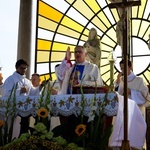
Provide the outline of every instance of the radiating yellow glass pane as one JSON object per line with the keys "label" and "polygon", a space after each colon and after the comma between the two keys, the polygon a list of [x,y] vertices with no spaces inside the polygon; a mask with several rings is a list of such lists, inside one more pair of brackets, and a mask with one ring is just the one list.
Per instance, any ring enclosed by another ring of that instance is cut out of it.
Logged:
{"label": "radiating yellow glass pane", "polygon": [[[101,49],[104,51],[110,52],[111,51],[111,47],[102,43],[101,44]],[[102,42],[104,42],[103,39]]]}
{"label": "radiating yellow glass pane", "polygon": [[85,28],[83,34],[88,36],[89,34],[89,30]]}
{"label": "radiating yellow glass pane", "polygon": [[110,66],[108,62],[107,65],[105,62],[105,66],[101,65],[101,74],[103,74],[109,71],[110,70]]}
{"label": "radiating yellow glass pane", "polygon": [[77,38],[78,37],[80,36],[80,32],[77,32],[64,26],[60,25],[59,26],[57,32],[62,34],[66,35]]}
{"label": "radiating yellow glass pane", "polygon": [[54,81],[58,78],[56,78],[56,75],[57,74],[53,73],[50,75],[52,76],[52,80]]}
{"label": "radiating yellow glass pane", "polygon": [[[112,38],[111,40],[108,36],[104,36],[102,40],[103,42],[104,40],[106,44],[107,42],[107,44],[112,46],[116,44],[113,40],[112,42]],[[109,36],[111,36],[110,34]]]}
{"label": "radiating yellow glass pane", "polygon": [[132,34],[133,36],[137,36],[139,28],[141,21],[142,20],[134,20],[132,21],[133,23],[132,30]]}
{"label": "radiating yellow glass pane", "polygon": [[88,38],[90,30],[86,29],[84,29],[83,34],[81,36],[81,40],[85,42],[89,39]]}
{"label": "radiating yellow glass pane", "polygon": [[96,13],[101,9],[97,3],[96,1],[91,0],[87,0],[85,1],[89,6],[89,8],[90,6],[92,10]]}
{"label": "radiating yellow glass pane", "polygon": [[44,74],[46,75],[41,75],[40,77],[41,81],[44,81],[49,79],[50,77],[50,75],[48,74]]}
{"label": "radiating yellow glass pane", "polygon": [[45,29],[55,31],[57,26],[58,26],[58,24],[54,22],[43,17],[39,16],[38,21],[38,26]]}
{"label": "radiating yellow glass pane", "polygon": [[105,66],[103,65],[108,66],[109,65],[109,61],[106,59],[101,59],[101,66]]}
{"label": "radiating yellow glass pane", "polygon": [[[143,38],[143,39],[147,41],[147,39],[149,36],[150,32],[150,28],[149,27],[145,34]],[[148,24],[149,24],[149,23],[148,22]]]}
{"label": "radiating yellow glass pane", "polygon": [[66,2],[69,2],[67,3],[71,4],[75,1],[73,0],[66,0]]}
{"label": "radiating yellow glass pane", "polygon": [[51,61],[61,61],[65,58],[66,50],[64,53],[62,52],[63,53],[59,52],[52,52],[51,57]]}
{"label": "radiating yellow glass pane", "polygon": [[107,27],[110,27],[111,25],[109,21],[108,22],[108,18],[106,18],[105,14],[101,11],[98,15],[99,18],[104,22]]}
{"label": "radiating yellow glass pane", "polygon": [[81,32],[83,30],[83,26],[82,26],[78,23],[74,21],[70,18],[66,16],[65,16],[61,23],[61,24],[66,26],[76,31]]}
{"label": "radiating yellow glass pane", "polygon": [[[147,70],[148,71],[144,72],[144,76],[143,74],[139,76],[142,77],[144,81],[148,86],[148,82],[150,82],[150,71]],[[148,81],[145,79],[145,75],[147,77]],[[150,70],[150,66],[149,69]]]}
{"label": "radiating yellow glass pane", "polygon": [[75,46],[63,43],[54,42],[53,45],[52,50],[55,51],[56,49],[56,51],[60,50],[58,51],[63,50],[61,51],[67,50],[68,46],[69,46],[71,51],[74,51],[74,48]]}
{"label": "radiating yellow glass pane", "polygon": [[141,4],[138,11],[138,18],[142,18],[144,9],[145,9],[145,6],[146,0],[141,0]]}
{"label": "radiating yellow glass pane", "polygon": [[57,22],[60,22],[61,18],[62,18],[63,14],[61,13],[57,10],[56,10],[50,6],[40,1],[39,2],[39,14],[46,17],[47,18],[48,18]]}
{"label": "radiating yellow glass pane", "polygon": [[37,60],[38,64],[40,62],[48,62],[49,60],[49,52],[41,51],[37,51]]}
{"label": "radiating yellow glass pane", "polygon": [[132,18],[136,18],[137,16],[138,7],[132,7]]}
{"label": "radiating yellow glass pane", "polygon": [[[102,53],[101,57],[106,59],[109,55],[109,54],[112,49],[110,47],[110,51],[106,52],[108,51],[102,51]],[[103,44],[102,45],[103,47]],[[107,48],[107,50],[108,50],[108,49]]]}
{"label": "radiating yellow glass pane", "polygon": [[38,39],[37,44],[37,49],[40,50],[50,50],[51,42],[52,41],[47,41]]}
{"label": "radiating yellow glass pane", "polygon": [[[113,46],[113,47],[117,44],[115,43],[116,41],[117,43],[116,32],[114,29],[116,28],[110,28],[112,29],[108,30],[107,35],[109,35],[111,39],[115,41],[115,42],[114,41],[112,45],[111,44],[110,42],[109,45]],[[106,41],[105,42],[106,44]]]}
{"label": "radiating yellow glass pane", "polygon": [[81,35],[81,40],[83,41],[87,41],[88,39],[88,37],[83,35]]}
{"label": "radiating yellow glass pane", "polygon": [[111,10],[115,17],[114,20],[115,18],[116,22],[118,22],[120,18],[119,18],[118,14],[117,9],[111,9]]}
{"label": "radiating yellow glass pane", "polygon": [[[104,69],[101,69],[101,73],[103,76],[102,75],[102,80],[103,78],[104,82],[110,78],[110,66],[109,65],[102,68]],[[108,86],[110,83],[110,81],[108,81],[107,84]],[[107,71],[108,71],[108,72],[107,73]],[[105,75],[103,75],[103,74],[104,74]]]}
{"label": "radiating yellow glass pane", "polygon": [[83,0],[78,0],[74,3],[73,7],[74,7],[82,14],[88,18],[92,18],[94,15],[94,14],[90,8],[89,10],[89,7],[85,4]]}
{"label": "radiating yellow glass pane", "polygon": [[102,30],[104,33],[107,29],[107,27],[97,18],[99,17],[94,17],[92,21],[92,23],[99,27],[101,31]]}
{"label": "radiating yellow glass pane", "polygon": [[[140,29],[139,36],[142,37],[143,37],[143,36],[145,33],[145,29],[147,29],[150,25],[150,23],[145,21],[142,21],[142,23]],[[150,35],[150,32],[147,32],[148,34],[145,36],[149,37],[148,36],[149,33]],[[149,30],[150,31],[150,27]]]}

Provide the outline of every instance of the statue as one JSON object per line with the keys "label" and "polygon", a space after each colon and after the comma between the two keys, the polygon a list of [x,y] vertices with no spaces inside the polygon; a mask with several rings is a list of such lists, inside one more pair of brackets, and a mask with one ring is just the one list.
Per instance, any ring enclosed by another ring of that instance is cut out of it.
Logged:
{"label": "statue", "polygon": [[90,62],[95,64],[99,67],[97,68],[100,68],[101,54],[100,43],[100,39],[98,39],[97,32],[98,31],[94,28],[90,28],[92,29],[90,30],[88,39],[85,43],[84,46],[86,49],[87,53],[86,60],[90,61]]}

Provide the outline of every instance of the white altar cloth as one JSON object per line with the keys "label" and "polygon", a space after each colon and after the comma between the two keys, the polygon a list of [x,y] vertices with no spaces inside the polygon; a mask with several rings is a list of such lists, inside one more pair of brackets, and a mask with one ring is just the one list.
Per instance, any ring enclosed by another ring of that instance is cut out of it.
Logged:
{"label": "white altar cloth", "polygon": [[[60,114],[64,116],[68,116],[73,114],[77,115],[81,113],[80,112],[82,108],[80,104],[81,104],[82,96],[81,94],[74,94],[72,95],[51,95],[50,97],[50,101],[51,113],[55,116],[59,115]],[[38,96],[19,96],[17,97],[16,98],[16,115],[19,115],[23,117],[30,116],[28,115],[36,116],[36,112],[38,108],[38,104],[40,97]],[[116,93],[114,92],[110,92],[112,93],[108,93],[107,98],[107,104],[104,108],[104,114],[106,114],[108,116],[113,116],[117,114],[118,104],[118,98]],[[84,110],[84,115],[87,115],[90,111],[90,106],[94,99],[94,94],[84,94],[84,99],[85,103]],[[6,102],[8,98],[9,97],[1,97],[0,100],[0,116],[5,116],[6,106]],[[96,94],[96,99],[95,103],[98,108],[99,108],[104,100],[105,94]]]}

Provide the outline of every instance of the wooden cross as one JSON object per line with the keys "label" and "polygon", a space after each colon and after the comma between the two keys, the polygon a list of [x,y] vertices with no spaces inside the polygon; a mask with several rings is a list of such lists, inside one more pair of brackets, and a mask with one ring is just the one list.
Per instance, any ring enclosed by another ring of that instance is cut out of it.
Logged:
{"label": "wooden cross", "polygon": [[122,2],[116,3],[112,3],[108,5],[108,7],[113,9],[114,8],[122,8],[123,14],[124,15],[120,17],[124,17],[122,24],[123,24],[123,32],[122,34],[123,38],[122,42],[123,48],[124,67],[124,140],[122,142],[121,150],[130,150],[131,148],[130,149],[130,144],[128,138],[128,86],[127,79],[128,73],[127,75],[128,61],[128,39],[127,41],[128,37],[128,27],[127,29],[128,24],[128,20],[127,17],[128,19],[127,12],[128,14],[127,9],[128,7],[137,6],[141,5],[141,1],[132,1],[122,0]]}

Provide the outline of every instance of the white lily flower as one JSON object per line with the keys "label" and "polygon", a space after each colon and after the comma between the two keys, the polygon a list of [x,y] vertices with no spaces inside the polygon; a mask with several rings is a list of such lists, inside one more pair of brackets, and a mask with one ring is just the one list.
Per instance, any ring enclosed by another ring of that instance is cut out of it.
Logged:
{"label": "white lily flower", "polygon": [[94,121],[95,115],[91,115],[90,117],[89,115],[88,122],[93,121]]}

